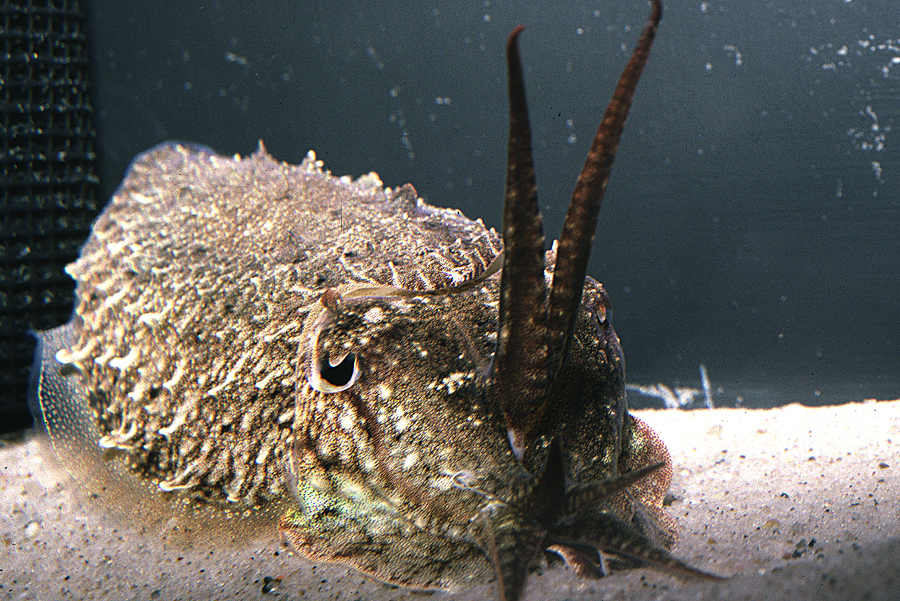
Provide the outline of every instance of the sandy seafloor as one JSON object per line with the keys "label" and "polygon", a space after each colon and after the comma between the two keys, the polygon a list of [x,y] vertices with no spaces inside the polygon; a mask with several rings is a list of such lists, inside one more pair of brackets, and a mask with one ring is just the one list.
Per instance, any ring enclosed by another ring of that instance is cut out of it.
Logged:
{"label": "sandy seafloor", "polygon": [[[581,581],[560,564],[538,569],[528,580],[526,599],[629,599],[771,599],[900,600],[900,401],[880,401],[811,409],[795,405],[769,410],[637,411],[668,443],[675,466],[674,501],[670,508],[680,522],[680,540],[674,552],[691,564],[733,578],[722,582],[684,582],[651,570],[634,570],[595,581]],[[117,523],[83,500],[78,486],[48,467],[31,435],[4,440],[0,455],[0,599],[284,599],[359,600],[494,599],[491,586],[455,594],[415,592],[386,586],[340,566],[315,565],[294,555],[275,533],[235,549],[198,544],[192,550],[173,546],[155,534]],[[270,592],[263,593],[267,577],[283,579]]]}

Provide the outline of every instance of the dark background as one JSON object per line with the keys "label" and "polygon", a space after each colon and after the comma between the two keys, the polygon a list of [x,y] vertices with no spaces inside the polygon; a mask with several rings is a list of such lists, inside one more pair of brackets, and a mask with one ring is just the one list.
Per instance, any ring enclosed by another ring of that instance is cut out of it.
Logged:
{"label": "dark background", "polygon": [[[763,406],[795,401],[818,404],[900,396],[900,129],[900,5],[894,0],[826,0],[775,2],[668,0],[655,48],[635,101],[603,207],[590,273],[605,284],[613,300],[615,326],[623,341],[631,383],[699,386],[698,365],[706,365],[719,403]],[[202,143],[224,154],[253,153],[260,138],[274,157],[297,163],[310,148],[337,175],[377,171],[387,186],[411,182],[430,204],[456,207],[499,228],[503,190],[506,119],[504,40],[515,24],[528,25],[521,41],[532,119],[540,199],[548,238],[557,237],[572,187],[600,117],[649,11],[645,1],[543,2],[330,2],[245,2],[130,3],[102,0],[87,4],[91,37],[101,199],[111,195],[134,155],[168,139]]]}

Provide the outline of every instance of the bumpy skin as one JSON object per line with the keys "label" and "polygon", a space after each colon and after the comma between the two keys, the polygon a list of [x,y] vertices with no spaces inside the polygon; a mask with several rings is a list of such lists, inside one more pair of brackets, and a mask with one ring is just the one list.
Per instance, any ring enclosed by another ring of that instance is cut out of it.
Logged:
{"label": "bumpy skin", "polygon": [[[674,541],[674,526],[661,504],[672,475],[666,447],[647,426],[626,412],[621,348],[608,318],[609,300],[598,282],[587,280],[570,358],[559,378],[539,437],[519,461],[511,449],[504,417],[483,392],[497,338],[498,277],[477,280],[502,246],[496,233],[452,210],[427,206],[410,186],[384,189],[374,173],[354,181],[329,175],[311,153],[299,167],[276,162],[262,150],[250,157],[228,159],[198,148],[165,144],[139,157],[69,272],[78,281],[76,313],[69,325],[46,336],[39,397],[51,434],[62,446],[77,420],[90,421],[82,431],[99,433],[99,446],[121,451],[130,470],[176,497],[230,509],[285,507],[279,526],[300,551],[312,559],[345,562],[379,579],[416,588],[456,588],[492,580],[499,546],[483,517],[525,504],[542,473],[552,472],[551,441],[560,449],[564,474],[558,474],[559,498],[576,484],[597,483],[657,462],[664,465],[628,488],[622,487],[566,520],[529,513],[511,513],[509,529],[561,554],[583,576],[598,567],[595,549],[681,571],[687,568],[664,552]],[[354,378],[328,371],[342,361]],[[411,294],[403,291],[447,290],[445,294]]]}
{"label": "bumpy skin", "polygon": [[257,504],[290,493],[284,481],[295,423],[298,347],[306,313],[323,290],[351,282],[374,282],[421,288],[443,284],[483,267],[495,252],[496,241],[480,226],[451,211],[419,206],[412,187],[385,193],[375,175],[354,183],[325,175],[312,157],[296,168],[274,162],[263,151],[250,158],[232,160],[183,146],[164,145],[139,157],[109,207],[99,218],[79,260],[67,269],[78,282],[73,347],[58,358],[79,368],[104,434],[101,446],[128,450],[136,467],[167,489],[190,489],[208,500]]}

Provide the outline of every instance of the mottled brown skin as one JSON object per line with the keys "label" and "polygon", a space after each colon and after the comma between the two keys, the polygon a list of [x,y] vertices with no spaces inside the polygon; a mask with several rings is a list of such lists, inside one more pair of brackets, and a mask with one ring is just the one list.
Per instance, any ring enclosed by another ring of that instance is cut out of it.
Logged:
{"label": "mottled brown skin", "polygon": [[519,598],[531,563],[544,550],[559,555],[582,577],[601,576],[607,555],[626,565],[650,564],[680,575],[710,577],[670,556],[676,528],[661,506],[673,474],[668,451],[653,431],[626,411],[622,349],[608,318],[610,303],[600,284],[585,275],[596,216],[631,98],[659,21],[659,2],[597,135],[575,193],[560,243],[546,254],[535,192],[527,112],[514,31],[509,44],[511,116],[508,181],[503,237],[454,211],[427,206],[410,186],[385,189],[374,173],[354,181],[329,175],[311,153],[298,167],[276,162],[261,149],[251,157],[222,158],[204,149],[165,144],[138,157],[69,273],[78,281],[76,312],[68,326],[44,334],[38,396],[55,447],[69,456],[98,445],[122,457],[127,470],[174,500],[260,516],[277,509],[279,527],[300,552],[315,560],[347,563],[380,580],[420,589],[456,589],[493,580],[500,599]]}

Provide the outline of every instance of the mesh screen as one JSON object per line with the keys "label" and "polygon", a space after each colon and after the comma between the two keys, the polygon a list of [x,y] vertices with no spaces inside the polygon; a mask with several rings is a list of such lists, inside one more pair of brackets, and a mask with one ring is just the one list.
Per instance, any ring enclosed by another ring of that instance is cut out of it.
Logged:
{"label": "mesh screen", "polygon": [[91,111],[87,82],[88,60],[84,17],[76,0],[4,1],[0,7],[0,141],[0,357],[0,430],[6,431],[30,425],[26,399],[34,342],[28,331],[46,329],[66,322],[72,309],[73,283],[62,268],[75,258],[97,213]]}

